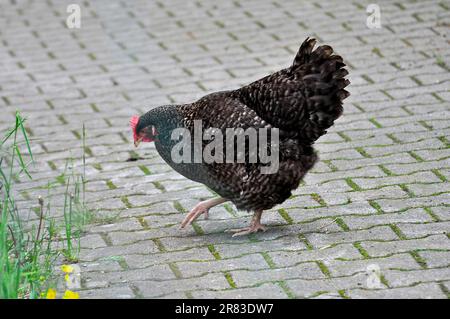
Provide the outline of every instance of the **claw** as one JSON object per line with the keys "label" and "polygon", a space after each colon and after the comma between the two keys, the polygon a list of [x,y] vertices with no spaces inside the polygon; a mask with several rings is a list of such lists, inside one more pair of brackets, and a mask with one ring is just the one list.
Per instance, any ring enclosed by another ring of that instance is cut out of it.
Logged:
{"label": "claw", "polygon": [[205,219],[209,219],[209,210],[210,208],[222,203],[226,202],[227,200],[223,198],[214,198],[212,199],[206,200],[198,203],[190,212],[185,218],[181,224],[180,228],[184,228],[185,226],[189,225],[197,218],[202,214],[205,214]]}
{"label": "claw", "polygon": [[189,225],[202,214],[205,214],[205,219],[208,219],[209,215],[209,208],[204,206],[201,202],[195,206],[185,218],[181,224],[180,228],[184,228]]}
{"label": "claw", "polygon": [[267,229],[266,227],[260,224],[256,224],[258,225],[253,225],[249,227],[245,227],[240,229],[230,229],[225,231],[225,232],[230,233],[235,233],[231,236],[234,237],[235,237],[247,235],[258,232],[259,231],[265,232]]}
{"label": "claw", "polygon": [[239,229],[231,229],[224,232],[230,232],[235,233],[231,236],[233,237],[247,235],[258,232],[259,231],[266,231],[266,227],[265,227],[261,224],[261,220],[262,210],[259,210],[254,213],[250,226],[248,227],[243,228]]}

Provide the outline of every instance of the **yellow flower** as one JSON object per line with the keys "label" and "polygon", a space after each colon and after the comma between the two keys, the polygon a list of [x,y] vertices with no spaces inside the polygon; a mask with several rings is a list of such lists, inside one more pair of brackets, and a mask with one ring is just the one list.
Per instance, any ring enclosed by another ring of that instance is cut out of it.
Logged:
{"label": "yellow flower", "polygon": [[64,277],[66,282],[70,282],[71,280],[70,281],[70,276],[67,272]]}
{"label": "yellow flower", "polygon": [[66,290],[64,294],[63,299],[79,299],[79,294],[75,292],[68,290]]}
{"label": "yellow flower", "polygon": [[49,288],[46,295],[46,299],[55,299],[56,297],[56,292],[55,290],[50,288],[50,290]]}
{"label": "yellow flower", "polygon": [[73,268],[72,266],[68,265],[62,265],[61,268],[62,271],[66,273],[72,273],[74,269]]}

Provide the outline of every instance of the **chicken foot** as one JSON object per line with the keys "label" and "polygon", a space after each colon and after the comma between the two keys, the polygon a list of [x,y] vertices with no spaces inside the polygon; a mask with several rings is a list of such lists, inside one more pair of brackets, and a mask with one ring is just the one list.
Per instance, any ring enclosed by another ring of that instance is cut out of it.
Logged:
{"label": "chicken foot", "polygon": [[181,224],[180,228],[184,228],[185,226],[189,225],[197,218],[202,214],[205,214],[205,219],[208,219],[209,215],[209,209],[220,204],[225,202],[229,200],[219,197],[219,198],[215,198],[203,201],[198,203],[190,212],[185,218]]}
{"label": "chicken foot", "polygon": [[247,235],[258,232],[259,231],[266,231],[266,227],[261,224],[261,216],[263,211],[261,210],[257,210],[259,211],[255,211],[254,215],[253,215],[251,223],[249,227],[247,227],[239,229],[234,229],[226,230],[226,232],[228,232],[235,233],[231,236],[233,237]]}

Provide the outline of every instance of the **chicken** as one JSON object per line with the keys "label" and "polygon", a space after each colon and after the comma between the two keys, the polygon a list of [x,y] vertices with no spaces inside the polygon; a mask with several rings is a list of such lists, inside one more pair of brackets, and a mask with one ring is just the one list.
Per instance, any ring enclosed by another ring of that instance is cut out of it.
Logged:
{"label": "chicken", "polygon": [[[181,223],[181,228],[186,227],[203,213],[207,219],[209,208],[230,200],[238,209],[255,212],[249,227],[229,230],[236,236],[250,234],[267,229],[261,224],[262,212],[282,203],[291,196],[291,191],[297,188],[304,175],[312,168],[319,158],[313,148],[314,142],[328,131],[326,131],[343,112],[342,101],[350,94],[344,89],[350,82],[345,77],[348,73],[341,57],[332,53],[333,49],[325,44],[314,49],[317,40],[308,38],[302,44],[291,66],[236,90],[212,93],[191,104],[161,106],[152,109],[140,117],[135,116],[130,120],[135,146],[142,142],[155,142],[156,149],[162,158],[177,172],[194,181],[202,183],[217,193],[220,197],[203,201],[196,205]],[[276,171],[263,173],[262,169],[268,167],[268,161],[261,156],[261,148],[277,158]],[[257,136],[258,142],[255,147],[250,134],[244,133],[250,129],[267,133],[267,144],[262,144],[264,134]],[[235,137],[222,143],[230,128],[235,130]],[[205,153],[212,154],[214,161],[206,160]],[[208,142],[216,142],[212,152]],[[174,155],[182,155],[189,160],[181,160]],[[181,149],[179,136],[185,139]],[[189,134],[172,134],[178,130]],[[242,148],[237,141],[245,145],[243,153]],[[196,158],[195,150],[201,156]],[[220,160],[224,155],[228,160]],[[231,143],[235,143],[232,147],[227,148]],[[200,134],[196,132],[200,127]]]}

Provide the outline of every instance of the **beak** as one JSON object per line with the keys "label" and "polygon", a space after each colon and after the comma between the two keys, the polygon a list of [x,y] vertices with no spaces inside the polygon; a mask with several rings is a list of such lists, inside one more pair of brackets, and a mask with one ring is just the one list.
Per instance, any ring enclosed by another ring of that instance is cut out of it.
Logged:
{"label": "beak", "polygon": [[134,141],[135,148],[136,147],[138,147],[142,140],[142,137]]}

